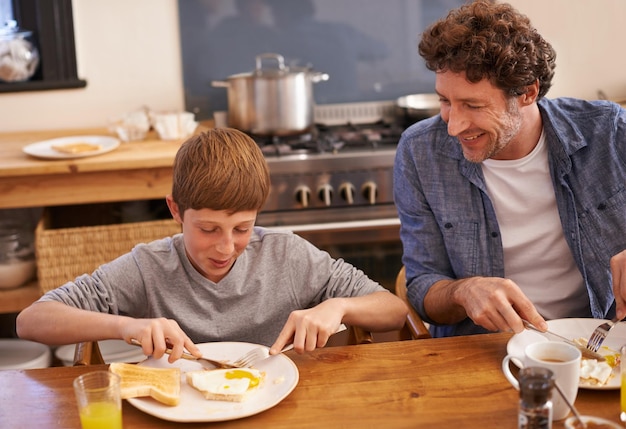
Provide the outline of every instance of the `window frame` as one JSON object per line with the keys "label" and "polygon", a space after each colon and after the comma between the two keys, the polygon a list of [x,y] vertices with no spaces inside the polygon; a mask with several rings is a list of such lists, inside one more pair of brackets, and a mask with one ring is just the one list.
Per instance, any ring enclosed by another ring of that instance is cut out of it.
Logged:
{"label": "window frame", "polygon": [[83,88],[87,85],[86,81],[78,77],[75,44],[72,7],[72,0],[12,0],[14,17],[20,27],[26,30],[33,31],[40,55],[40,64],[37,71],[29,81],[4,83],[0,84],[0,93],[30,91],[36,91],[62,89]]}

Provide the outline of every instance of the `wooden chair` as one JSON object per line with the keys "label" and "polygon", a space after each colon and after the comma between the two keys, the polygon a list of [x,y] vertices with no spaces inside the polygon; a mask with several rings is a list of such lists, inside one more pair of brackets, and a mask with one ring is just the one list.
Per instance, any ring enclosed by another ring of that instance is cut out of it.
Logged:
{"label": "wooden chair", "polygon": [[349,329],[348,344],[355,344],[353,345],[362,344],[370,344],[374,342],[372,333],[361,328],[350,326]]}
{"label": "wooden chair", "polygon": [[407,295],[405,267],[403,266],[396,277],[395,288],[395,292],[398,297],[404,301],[407,306],[409,311],[405,325],[402,329],[400,334],[402,339],[420,339],[431,338],[430,332],[408,299]]}
{"label": "wooden chair", "polygon": [[104,364],[105,362],[102,355],[97,341],[92,341],[90,342],[84,342],[76,344],[73,363],[74,366],[84,366],[89,365]]}

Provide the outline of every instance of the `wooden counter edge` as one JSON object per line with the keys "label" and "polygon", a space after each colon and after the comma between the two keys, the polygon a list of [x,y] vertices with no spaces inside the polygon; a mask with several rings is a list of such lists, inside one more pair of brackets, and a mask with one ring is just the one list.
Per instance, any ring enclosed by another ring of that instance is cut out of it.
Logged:
{"label": "wooden counter edge", "polygon": [[15,313],[19,312],[40,298],[42,294],[37,281],[33,280],[25,285],[17,288],[9,289],[0,289],[0,313]]}

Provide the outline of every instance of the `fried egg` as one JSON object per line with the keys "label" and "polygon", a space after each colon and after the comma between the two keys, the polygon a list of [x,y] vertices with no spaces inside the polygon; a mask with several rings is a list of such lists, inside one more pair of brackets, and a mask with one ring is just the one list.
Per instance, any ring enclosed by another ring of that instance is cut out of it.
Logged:
{"label": "fried egg", "polygon": [[[582,383],[583,382],[594,385],[604,385],[610,380],[613,375],[613,370],[620,367],[620,353],[606,346],[602,346],[598,351],[605,359],[605,361],[599,361],[595,359],[589,359],[585,358],[581,359],[580,378]],[[587,339],[583,338],[577,338],[573,341],[585,348],[587,344]]]}
{"label": "fried egg", "polygon": [[600,362],[595,359],[581,359],[580,378],[591,382],[595,384],[603,385],[607,383],[611,375],[613,368],[605,361]]}
{"label": "fried egg", "polygon": [[207,370],[187,372],[187,381],[190,385],[203,393],[207,399],[211,399],[241,401],[249,390],[253,389],[259,385],[263,377],[263,373],[258,370],[251,368],[238,368],[236,369],[227,369]]}

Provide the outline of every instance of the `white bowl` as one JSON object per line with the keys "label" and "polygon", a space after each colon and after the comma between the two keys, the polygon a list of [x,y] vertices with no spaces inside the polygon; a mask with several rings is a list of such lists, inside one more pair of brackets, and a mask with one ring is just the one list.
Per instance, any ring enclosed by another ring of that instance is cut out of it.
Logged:
{"label": "white bowl", "polygon": [[[99,346],[102,356],[106,363],[117,362],[126,362],[133,363],[143,361],[146,357],[143,353],[140,347],[130,345],[122,340],[103,340],[99,342]],[[72,366],[74,357],[75,345],[71,344],[58,347],[55,352],[55,356],[66,366]]]}
{"label": "white bowl", "polygon": [[29,280],[33,278],[36,271],[36,263],[34,259],[30,260],[13,260],[7,263],[0,263],[0,289],[7,289],[16,288],[25,285]]}
{"label": "white bowl", "polygon": [[0,339],[0,370],[13,369],[26,369],[45,368],[51,366],[52,354],[50,348],[44,344],[20,339]]}
{"label": "white bowl", "polygon": [[[581,420],[587,423],[605,424],[607,428],[622,429],[623,427],[617,423],[599,417],[589,416],[581,416]],[[578,429],[579,426],[576,425],[577,421],[576,416],[570,416],[565,422],[565,427],[568,429]]]}

